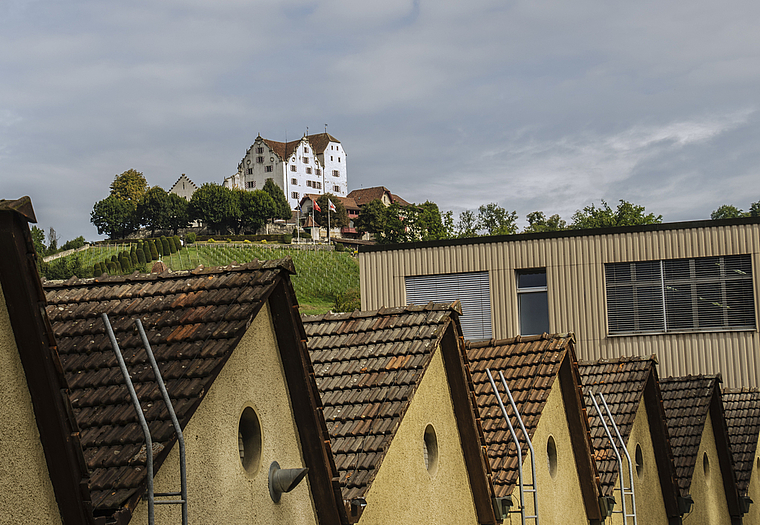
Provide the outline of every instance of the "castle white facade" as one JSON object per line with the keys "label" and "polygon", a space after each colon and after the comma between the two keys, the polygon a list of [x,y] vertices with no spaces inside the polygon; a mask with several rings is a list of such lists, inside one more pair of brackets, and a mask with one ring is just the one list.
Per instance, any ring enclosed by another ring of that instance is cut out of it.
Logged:
{"label": "castle white facade", "polygon": [[306,135],[297,141],[279,142],[263,138],[259,135],[250,147],[239,164],[237,173],[224,180],[224,186],[252,191],[263,188],[265,181],[270,178],[283,189],[292,209],[296,209],[301,198],[306,194],[317,194],[330,193],[342,197],[347,195],[347,181],[346,154],[340,142],[328,133]]}

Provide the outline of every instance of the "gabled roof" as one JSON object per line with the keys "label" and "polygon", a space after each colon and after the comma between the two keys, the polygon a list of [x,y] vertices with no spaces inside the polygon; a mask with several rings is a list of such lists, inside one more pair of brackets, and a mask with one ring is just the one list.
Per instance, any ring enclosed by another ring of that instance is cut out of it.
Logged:
{"label": "gabled roof", "polygon": [[353,198],[358,206],[362,206],[376,199],[381,199],[384,194],[387,194],[390,201],[393,202],[393,197],[390,191],[383,186],[379,186],[375,187],[355,189],[348,194],[348,197]]}
{"label": "gabled roof", "polygon": [[589,391],[603,394],[622,436],[627,445],[640,404],[644,403],[647,410],[649,428],[654,445],[655,458],[667,514],[672,517],[679,515],[677,481],[673,455],[670,447],[656,368],[656,359],[654,355],[647,358],[630,357],[579,363],[579,369],[583,384],[590,427],[597,468],[601,479],[603,495],[611,497],[618,478],[618,468],[615,454],[607,438],[599,417],[588,395]]}
{"label": "gabled roof", "polygon": [[[581,385],[574,348],[573,334],[545,334],[536,336],[520,336],[510,339],[479,342],[467,342],[467,354],[475,386],[476,399],[483,426],[496,495],[501,497],[512,493],[518,482],[518,461],[516,447],[500,410],[486,371],[490,368],[504,402],[508,404],[506,395],[502,390],[499,371],[503,373],[530,437],[534,435],[544,408],[558,377],[562,376],[563,396],[567,422],[573,444],[583,496],[589,519],[601,519],[597,501],[600,491],[598,476],[595,468],[587,419],[583,407]],[[517,420],[509,407],[510,419],[519,437],[522,450],[528,450]]]}
{"label": "gabled roof", "polygon": [[718,386],[717,376],[699,375],[701,376],[672,377],[661,379],[660,384],[671,444],[675,461],[680,489],[683,494],[688,494],[707,417],[709,412],[711,399]]}
{"label": "gabled roof", "polygon": [[41,442],[45,452],[45,460],[58,505],[61,518],[64,523],[94,523],[91,510],[87,470],[79,441],[80,435],[68,395],[68,385],[61,368],[52,329],[44,312],[45,298],[36,267],[37,258],[27,222],[37,222],[29,196],[14,200],[0,200],[0,280],[16,344],[30,394]]}
{"label": "gabled roof", "polygon": [[198,186],[183,173],[171,187],[169,191],[170,193],[183,179],[187,182],[192,185],[195,190],[197,190]]}
{"label": "gabled roof", "polygon": [[348,502],[365,496],[371,486],[432,358],[438,347],[442,351],[476,508],[480,523],[494,523],[490,485],[486,476],[486,466],[481,454],[482,435],[478,433],[474,408],[470,403],[472,396],[471,383],[464,359],[458,322],[462,307],[456,302],[381,309],[376,311],[335,314],[302,317],[329,433],[344,499]]}
{"label": "gabled roof", "polygon": [[315,385],[310,378],[310,367],[299,320],[293,309],[297,304],[288,276],[295,272],[291,259],[262,262],[256,261],[240,266],[148,275],[80,280],[46,284],[47,312],[54,329],[63,370],[71,388],[69,395],[81,434],[84,457],[91,473],[89,486],[96,515],[113,517],[127,522],[146,487],[145,455],[140,455],[144,440],[100,315],[107,313],[132,376],[154,439],[156,472],[176,440],[166,408],[160,397],[140,339],[135,330],[134,319],[141,319],[181,424],[184,429],[260,309],[269,299],[279,348],[309,474],[317,512],[322,523],[335,523],[340,519],[333,486],[334,466],[324,461],[330,454]]}
{"label": "gabled roof", "polygon": [[330,142],[341,143],[336,138],[325,132],[326,133],[307,135],[306,139],[307,138],[311,145],[313,150],[317,153],[322,154],[325,150],[327,146]]}
{"label": "gabled roof", "polygon": [[302,137],[297,140],[285,142],[281,142],[263,138],[261,139],[273,152],[279,156],[281,160],[288,160],[298,146],[304,139],[309,142],[314,152],[318,154],[322,154],[330,142],[340,143],[341,142],[326,132]]}
{"label": "gabled roof", "polygon": [[403,207],[412,205],[409,202],[399,196],[395,194],[391,194],[391,202],[394,203],[398,204]]}
{"label": "gabled roof", "polygon": [[760,434],[760,390],[745,388],[743,389],[724,389],[722,394],[725,412],[726,423],[731,446],[738,490],[742,496],[747,494],[757,452],[757,445]]}
{"label": "gabled roof", "polygon": [[733,461],[720,390],[720,375],[698,375],[696,376],[670,377],[660,381],[666,417],[673,451],[678,471],[679,485],[683,496],[689,493],[702,437],[704,433],[708,414],[711,418],[718,458],[729,510],[732,516],[742,515],[739,509],[738,494],[733,466]]}

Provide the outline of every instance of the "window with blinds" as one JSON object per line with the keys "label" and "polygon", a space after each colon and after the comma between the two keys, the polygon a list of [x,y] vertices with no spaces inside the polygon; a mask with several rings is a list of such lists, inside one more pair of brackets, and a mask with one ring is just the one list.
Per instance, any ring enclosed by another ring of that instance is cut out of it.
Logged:
{"label": "window with blinds", "polygon": [[608,319],[609,334],[627,334],[692,331],[740,330],[755,328],[755,315],[751,255],[730,256],[605,264]]}
{"label": "window with blinds", "polygon": [[492,338],[490,295],[490,288],[488,272],[468,272],[470,273],[445,274],[405,277],[406,304],[424,305],[431,301],[436,302],[452,302],[460,299],[463,312],[460,321],[464,337],[470,340],[484,340]]}

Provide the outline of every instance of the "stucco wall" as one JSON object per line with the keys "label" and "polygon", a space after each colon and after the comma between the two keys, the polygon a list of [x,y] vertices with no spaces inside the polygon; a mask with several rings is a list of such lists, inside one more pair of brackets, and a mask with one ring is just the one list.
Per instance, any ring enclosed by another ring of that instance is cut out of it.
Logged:
{"label": "stucco wall", "polygon": [[[565,407],[559,378],[555,383],[544,408],[532,441],[536,456],[535,462],[538,492],[539,516],[540,522],[547,525],[582,524],[588,522],[583,500],[565,412]],[[554,477],[550,473],[549,467],[548,444],[550,435],[553,439],[556,449],[556,469]],[[531,483],[532,479],[530,468],[530,456],[528,453],[522,467],[526,479],[525,483]],[[505,523],[514,524],[521,523],[519,513],[512,513]],[[520,490],[516,488],[513,493],[513,509],[517,504]],[[531,495],[526,493],[528,510],[534,509]]]}
{"label": "stucco wall", "polygon": [[[747,495],[751,498],[753,502],[750,506],[749,513],[744,516],[743,521],[744,525],[760,525],[760,448],[756,448],[755,457],[753,461],[752,471]],[[758,445],[760,445],[760,435],[758,441]]]}
{"label": "stucco wall", "polygon": [[[268,303],[259,313],[198,409],[185,430],[189,502],[189,522],[199,524],[251,524],[316,523],[308,477],[291,492],[283,495],[279,504],[272,503],[268,490],[268,471],[271,463],[276,460],[283,469],[304,466],[269,309]],[[262,428],[262,451],[258,471],[247,473],[240,460],[238,445],[238,427],[241,414],[248,405],[256,411]],[[174,448],[155,479],[155,491],[179,490],[178,446]],[[179,523],[179,507],[156,506],[156,523]],[[142,501],[132,522],[136,524],[147,523],[147,503]]]}
{"label": "stucco wall", "polygon": [[0,406],[3,412],[0,421],[0,522],[7,524],[61,524],[60,516],[48,471],[31,400],[11,325],[2,289],[0,287]]}
{"label": "stucco wall", "polygon": [[[442,357],[442,352],[437,349],[375,479],[366,496],[367,506],[360,520],[360,525],[377,525],[429,523],[458,525],[477,524],[477,517],[464,461]],[[431,475],[426,469],[423,456],[425,427],[429,424],[433,425],[437,436],[438,452],[438,464],[436,472]]]}
{"label": "stucco wall", "polygon": [[[652,441],[646,406],[642,401],[639,406],[627,444],[628,449],[634,469],[633,477],[636,504],[637,522],[643,524],[657,524],[668,525],[668,519],[665,507],[654,450],[655,445]],[[614,525],[624,525],[622,514],[615,514],[605,522]],[[614,495],[617,503],[614,510],[620,511],[622,507],[619,490],[620,484],[619,478]],[[640,473],[636,470],[636,449],[638,444],[641,448],[642,461]],[[629,486],[628,467],[625,456],[621,455],[623,462],[626,488]],[[628,506],[627,512],[631,513],[630,496],[626,501]]]}
{"label": "stucco wall", "polygon": [[[709,413],[704,428],[694,471],[691,482],[690,490],[694,503],[691,514],[685,519],[685,523],[697,523],[705,525],[731,525],[731,520],[729,514],[713,430],[711,417]],[[705,471],[703,459],[706,453],[710,467]]]}

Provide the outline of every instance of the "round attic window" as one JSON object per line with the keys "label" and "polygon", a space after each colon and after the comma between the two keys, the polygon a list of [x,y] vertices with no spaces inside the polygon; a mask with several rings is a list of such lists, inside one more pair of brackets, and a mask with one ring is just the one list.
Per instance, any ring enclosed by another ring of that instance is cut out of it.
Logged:
{"label": "round attic window", "polygon": [[430,475],[434,475],[437,470],[438,464],[438,449],[436,433],[432,425],[429,424],[425,429],[424,434],[423,445],[424,447],[423,452],[425,468],[426,468]]}
{"label": "round attic window", "polygon": [[243,411],[240,418],[238,430],[238,442],[239,454],[242,465],[248,474],[253,475],[258,471],[260,465],[262,441],[261,428],[258,417],[255,412],[251,407],[246,407]]}
{"label": "round attic window", "polygon": [[642,477],[644,470],[643,459],[643,455],[642,450],[640,444],[637,443],[635,453],[635,467],[637,476],[640,478]]}
{"label": "round attic window", "polygon": [[548,437],[547,444],[547,462],[549,474],[553,479],[556,475],[557,471],[557,461],[558,463],[556,443],[552,435]]}

